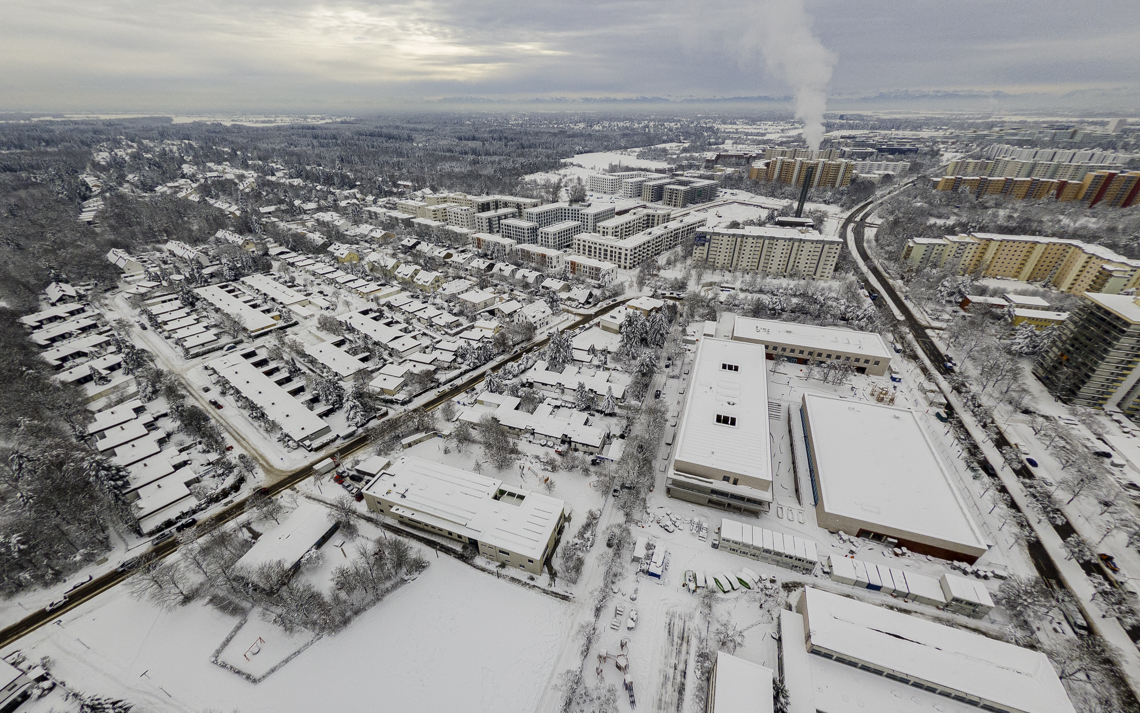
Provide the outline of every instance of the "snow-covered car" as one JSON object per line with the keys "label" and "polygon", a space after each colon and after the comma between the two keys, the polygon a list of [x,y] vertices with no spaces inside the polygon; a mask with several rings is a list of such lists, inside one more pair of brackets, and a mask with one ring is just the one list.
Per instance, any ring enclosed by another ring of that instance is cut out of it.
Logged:
{"label": "snow-covered car", "polygon": [[629,617],[626,626],[627,630],[633,630],[636,626],[638,614],[636,609],[631,609]]}

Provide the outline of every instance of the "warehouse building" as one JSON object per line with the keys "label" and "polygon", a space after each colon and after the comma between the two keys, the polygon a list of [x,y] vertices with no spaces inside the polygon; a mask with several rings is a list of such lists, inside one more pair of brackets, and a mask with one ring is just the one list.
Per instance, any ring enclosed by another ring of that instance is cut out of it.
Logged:
{"label": "warehouse building", "polygon": [[805,393],[800,414],[807,445],[807,461],[818,524],[828,530],[879,540],[893,539],[915,552],[972,563],[988,550],[980,530],[967,511],[966,505],[916,414],[910,410]]}
{"label": "warehouse building", "polygon": [[887,375],[893,353],[879,334],[874,333],[736,316],[731,340],[764,345],[767,358],[771,360],[784,360],[799,364],[825,364],[829,362],[840,362],[851,365],[856,373],[880,376]]}
{"label": "warehouse building", "polygon": [[759,346],[720,339],[708,338],[701,341],[693,366],[673,460],[666,484],[668,496],[696,503],[756,514],[768,511],[773,500],[766,367],[763,350]]}
{"label": "warehouse building", "polygon": [[1044,654],[973,633],[808,587],[804,590],[794,612],[781,612],[781,658],[790,699],[808,711],[855,710],[940,710],[956,713],[979,709],[999,713],[1075,713],[1056,671]]}
{"label": "warehouse building", "polygon": [[510,486],[497,479],[414,457],[402,457],[386,468],[363,489],[364,501],[371,510],[385,514],[403,523],[476,547],[482,557],[539,575],[547,558],[551,554],[565,518],[563,500]]}

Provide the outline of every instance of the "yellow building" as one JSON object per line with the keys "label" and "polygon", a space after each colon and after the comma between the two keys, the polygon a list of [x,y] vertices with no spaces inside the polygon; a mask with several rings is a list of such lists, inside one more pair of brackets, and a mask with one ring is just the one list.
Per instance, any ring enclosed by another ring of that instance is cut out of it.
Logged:
{"label": "yellow building", "polygon": [[960,274],[978,273],[983,277],[1003,278],[1027,282],[1045,282],[1059,290],[1073,294],[1088,292],[1117,293],[1123,290],[1137,287],[1140,282],[1140,261],[1125,258],[1104,247],[1071,240],[1037,236],[1021,236],[986,233],[974,233],[967,235],[912,239],[907,241],[900,260],[909,266],[918,269],[929,267],[954,270]]}

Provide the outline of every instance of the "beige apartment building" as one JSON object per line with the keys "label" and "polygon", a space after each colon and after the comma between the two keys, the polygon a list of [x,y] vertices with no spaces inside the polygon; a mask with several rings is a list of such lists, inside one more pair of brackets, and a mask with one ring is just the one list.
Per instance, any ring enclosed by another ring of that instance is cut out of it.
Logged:
{"label": "beige apartment building", "polygon": [[747,226],[739,229],[717,228],[702,228],[696,233],[693,259],[716,269],[752,271],[766,275],[796,277],[815,279],[831,279],[843,242],[835,237],[824,236],[812,229],[774,226]]}
{"label": "beige apartment building", "polygon": [[985,233],[938,238],[917,238],[908,240],[901,257],[902,262],[914,268],[949,268],[961,274],[977,273],[984,277],[993,277],[1049,284],[1059,290],[1075,294],[1087,292],[1116,294],[1123,290],[1136,287],[1140,280],[1140,261],[1125,258],[1106,248],[1073,240],[1036,236],[1021,236]]}

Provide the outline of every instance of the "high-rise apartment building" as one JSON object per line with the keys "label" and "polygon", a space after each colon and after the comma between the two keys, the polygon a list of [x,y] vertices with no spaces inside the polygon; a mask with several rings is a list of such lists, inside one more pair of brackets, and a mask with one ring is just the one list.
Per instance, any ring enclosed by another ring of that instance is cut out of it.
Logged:
{"label": "high-rise apartment building", "polygon": [[814,279],[828,279],[832,277],[842,244],[839,238],[822,235],[813,229],[772,226],[747,226],[739,229],[716,228],[701,228],[695,234],[693,259],[715,269],[751,271],[765,275],[795,277]]}
{"label": "high-rise apartment building", "polygon": [[1119,401],[1119,407],[1131,418],[1135,418],[1140,407],[1137,364],[1140,360],[1140,300],[1131,295],[1085,293],[1081,304],[1060,327],[1058,337],[1037,359],[1033,371],[1054,396],[1066,403],[1090,407],[1102,407],[1113,401]]}

